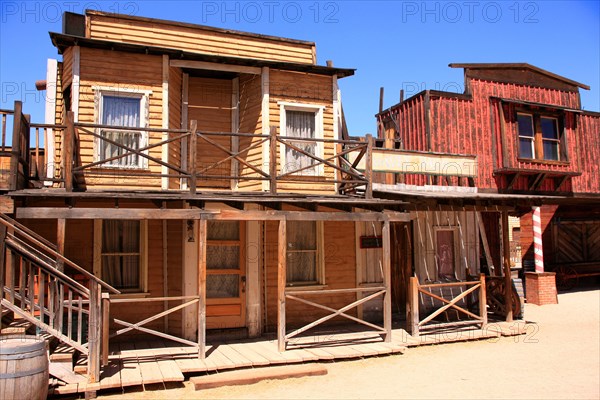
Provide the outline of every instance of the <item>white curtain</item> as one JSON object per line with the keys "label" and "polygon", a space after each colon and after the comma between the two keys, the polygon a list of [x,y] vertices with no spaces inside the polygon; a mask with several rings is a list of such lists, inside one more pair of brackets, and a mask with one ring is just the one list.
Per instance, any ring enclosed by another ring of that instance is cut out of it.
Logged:
{"label": "white curtain", "polygon": [[134,289],[140,287],[140,221],[135,221],[103,220],[102,239],[102,279],[119,289]]}
{"label": "white curtain", "polygon": [[[315,138],[316,132],[315,114],[313,112],[293,111],[286,111],[286,136],[308,139]],[[313,165],[318,161],[288,147],[286,147],[286,151],[285,160],[286,160],[285,171],[290,172],[300,169],[307,166]],[[317,142],[305,142],[289,141],[295,146],[301,149],[305,152],[312,155],[316,155],[317,147]],[[317,171],[313,168],[298,172],[301,175],[315,175]]]}
{"label": "white curtain", "polygon": [[[102,120],[102,124],[107,125],[134,127],[140,127],[140,99],[136,97],[127,97],[107,96],[103,96]],[[103,129],[102,136],[136,150],[140,148],[141,136],[141,132],[112,131]],[[101,140],[100,151],[100,155],[101,159],[106,159],[126,153],[126,151],[122,148]],[[129,154],[129,155],[106,163],[110,165],[127,166],[139,166],[139,156],[135,154]]]}

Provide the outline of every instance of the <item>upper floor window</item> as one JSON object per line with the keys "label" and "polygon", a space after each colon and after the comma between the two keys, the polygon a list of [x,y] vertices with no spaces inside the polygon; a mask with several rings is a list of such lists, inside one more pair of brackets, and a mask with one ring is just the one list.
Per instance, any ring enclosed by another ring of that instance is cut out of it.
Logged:
{"label": "upper floor window", "polygon": [[295,175],[306,175],[315,176],[323,174],[322,165],[317,166],[318,162],[313,156],[323,159],[323,143],[312,140],[310,139],[319,139],[323,138],[323,119],[322,114],[323,108],[319,106],[280,103],[281,108],[280,112],[282,136],[296,138],[299,140],[287,139],[289,143],[301,151],[299,151],[289,146],[281,144],[282,168],[282,173],[298,171]]}
{"label": "upper floor window", "polygon": [[[133,127],[138,128],[146,126],[147,117],[148,93],[132,91],[119,91],[99,90],[98,95],[98,124],[122,127]],[[97,139],[96,153],[97,161],[108,160],[101,165],[106,167],[135,168],[145,168],[148,160],[130,150],[139,150],[146,146],[147,139],[145,131],[102,128],[98,134],[107,140]]]}
{"label": "upper floor window", "polygon": [[517,126],[519,138],[519,157],[526,159],[535,159],[549,161],[565,161],[561,155],[561,137],[559,129],[559,121],[557,117],[537,114],[519,112],[517,115]]}

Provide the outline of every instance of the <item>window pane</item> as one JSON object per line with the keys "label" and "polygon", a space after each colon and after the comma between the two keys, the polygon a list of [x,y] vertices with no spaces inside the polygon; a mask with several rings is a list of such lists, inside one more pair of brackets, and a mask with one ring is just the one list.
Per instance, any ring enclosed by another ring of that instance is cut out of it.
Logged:
{"label": "window pane", "polygon": [[140,98],[134,97],[122,97],[103,95],[103,103],[102,124],[107,125],[134,127],[140,127]]}
{"label": "window pane", "polygon": [[299,250],[316,250],[317,246],[317,229],[315,221],[289,221],[287,224],[287,233],[288,251]]}
{"label": "window pane", "polygon": [[519,141],[519,157],[524,158],[532,159],[533,157],[533,141],[532,139],[524,138],[520,138]]}
{"label": "window pane", "polygon": [[553,139],[558,140],[558,135],[557,120],[553,118],[541,117],[541,121],[542,135],[543,139]]}
{"label": "window pane", "polygon": [[133,221],[104,220],[102,227],[102,254],[101,258],[102,266],[102,279],[118,289],[135,289],[140,288],[140,221]]}
{"label": "window pane", "polygon": [[[297,111],[286,111],[286,136],[311,139],[316,137],[316,122],[315,113],[311,112]],[[316,164],[316,160],[296,150],[286,147],[285,162],[284,170],[289,172],[293,171]],[[318,145],[314,142],[299,142],[291,141],[290,143],[299,148],[303,151],[311,155],[316,155]],[[300,175],[315,175],[315,169],[311,168],[299,172]]]}
{"label": "window pane", "polygon": [[217,246],[207,245],[207,269],[239,269],[240,255],[239,250],[239,246]]}
{"label": "window pane", "polygon": [[288,252],[287,257],[287,268],[286,279],[288,283],[295,282],[317,282],[316,273],[316,251],[305,252]]}
{"label": "window pane", "polygon": [[125,255],[121,256],[117,255],[109,255],[107,256],[102,256],[102,279],[111,285],[118,289],[136,289],[140,287],[140,274],[139,255]]}
{"label": "window pane", "polygon": [[213,275],[207,275],[206,290],[206,294],[207,298],[235,298],[239,297],[239,275],[235,274],[215,274]]}
{"label": "window pane", "polygon": [[139,253],[140,249],[140,221],[103,220],[103,224],[102,253]]}
{"label": "window pane", "polygon": [[207,240],[239,240],[239,230],[240,230],[238,221],[207,221]]}
{"label": "window pane", "polygon": [[557,161],[560,159],[559,156],[559,149],[558,142],[554,141],[548,141],[544,140],[543,143],[544,160],[553,160]]}
{"label": "window pane", "polygon": [[534,137],[533,119],[531,115],[523,114],[517,114],[518,126],[518,132],[519,136]]}
{"label": "window pane", "polygon": [[[124,97],[105,95],[102,98],[102,119],[101,123],[105,125],[140,127],[141,115],[141,99],[137,97]],[[141,132],[112,131],[108,130],[101,130],[100,134],[104,137],[129,148],[138,150],[140,148],[141,138]],[[103,140],[100,143],[99,155],[101,159],[106,159],[125,154],[127,151],[121,147]],[[105,165],[138,167],[140,160],[139,156],[135,154],[130,154],[126,156],[106,162]]]}

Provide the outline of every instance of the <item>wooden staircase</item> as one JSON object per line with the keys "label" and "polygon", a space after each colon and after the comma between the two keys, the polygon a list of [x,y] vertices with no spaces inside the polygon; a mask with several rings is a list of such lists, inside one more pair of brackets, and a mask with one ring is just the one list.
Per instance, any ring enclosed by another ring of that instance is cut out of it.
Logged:
{"label": "wooden staircase", "polygon": [[[9,335],[34,334],[43,337],[48,341],[51,354],[50,374],[66,383],[78,383],[82,381],[95,382],[99,381],[102,350],[107,355],[108,348],[107,331],[108,323],[103,319],[102,298],[110,293],[119,293],[118,291],[68,259],[58,252],[56,246],[6,215],[0,214],[0,301],[1,321],[0,339]],[[76,374],[73,369],[78,357],[85,359],[87,366],[84,376]],[[85,277],[84,281],[78,282],[71,277],[74,273]]]}

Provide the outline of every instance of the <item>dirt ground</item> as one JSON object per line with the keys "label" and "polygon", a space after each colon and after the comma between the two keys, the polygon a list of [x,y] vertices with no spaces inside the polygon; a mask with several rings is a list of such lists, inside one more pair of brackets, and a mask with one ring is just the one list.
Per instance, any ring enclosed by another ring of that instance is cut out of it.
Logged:
{"label": "dirt ground", "polygon": [[253,385],[228,387],[197,391],[188,382],[177,388],[155,391],[133,391],[117,395],[99,396],[103,399],[303,399],[311,398],[326,399],[572,399],[600,399],[600,291],[597,287],[586,290],[559,295],[559,304],[543,306],[526,305],[525,320],[536,323],[526,335],[468,342],[410,348],[405,354],[326,364],[329,371],[327,376],[301,378],[282,381],[264,381]]}

